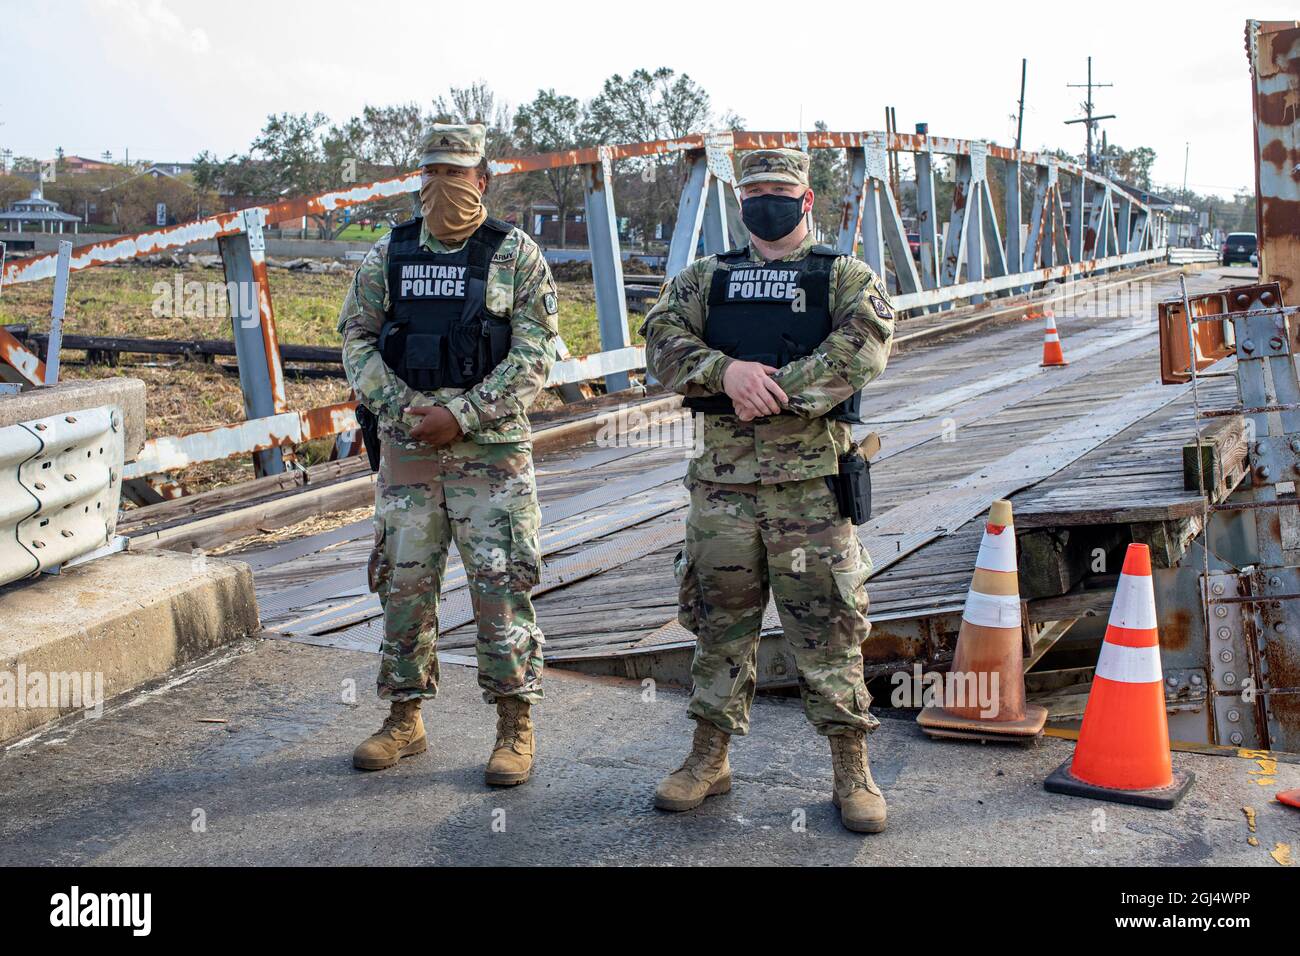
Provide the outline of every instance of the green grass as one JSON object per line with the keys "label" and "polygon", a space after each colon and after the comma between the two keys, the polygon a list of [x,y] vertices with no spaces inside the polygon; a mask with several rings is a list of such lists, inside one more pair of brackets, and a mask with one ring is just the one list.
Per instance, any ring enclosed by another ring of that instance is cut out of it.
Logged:
{"label": "green grass", "polygon": [[387,223],[383,222],[374,230],[355,223],[348,226],[337,236],[337,240],[348,241],[359,241],[374,242],[388,233],[389,227]]}

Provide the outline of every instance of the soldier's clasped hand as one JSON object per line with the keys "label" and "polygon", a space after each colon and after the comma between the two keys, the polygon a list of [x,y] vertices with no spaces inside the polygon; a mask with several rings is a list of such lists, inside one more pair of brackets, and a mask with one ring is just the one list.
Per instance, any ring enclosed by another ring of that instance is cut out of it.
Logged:
{"label": "soldier's clasped hand", "polygon": [[737,415],[743,422],[770,415],[780,414],[788,400],[787,395],[771,377],[779,370],[762,363],[736,360],[731,362],[724,373],[723,384],[725,392],[732,400]]}
{"label": "soldier's clasped hand", "polygon": [[412,437],[436,447],[440,447],[458,440],[462,435],[460,425],[454,416],[444,406],[410,406],[405,411],[421,417],[421,421],[412,428],[410,433]]}

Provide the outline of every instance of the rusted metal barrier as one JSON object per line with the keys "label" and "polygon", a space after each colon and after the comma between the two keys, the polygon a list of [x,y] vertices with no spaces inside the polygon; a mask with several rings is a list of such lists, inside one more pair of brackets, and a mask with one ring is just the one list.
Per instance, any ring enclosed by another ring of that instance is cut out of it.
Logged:
{"label": "rusted metal barrier", "polygon": [[[613,163],[681,153],[685,159],[685,174],[667,260],[669,279],[698,255],[717,253],[744,240],[730,232],[736,204],[735,153],[761,148],[835,149],[847,152],[849,177],[836,244],[843,253],[860,255],[896,288],[899,311],[939,308],[1024,292],[1048,282],[1136,266],[1165,257],[1164,220],[1137,196],[1094,172],[1047,155],[983,142],[895,132],[726,132],[696,133],[676,139],[591,147],[489,161],[493,175],[504,176],[564,167],[581,167],[601,352],[559,362],[548,384],[559,387],[600,378],[611,393],[629,387],[629,372],[644,369],[644,351],[631,343],[614,196]],[[157,441],[150,456],[133,466],[133,475],[180,468],[201,461],[252,453],[258,475],[284,470],[283,451],[299,441],[353,428],[354,420],[335,406],[296,413],[286,406],[282,361],[266,269],[264,231],[267,224],[311,216],[418,191],[418,173],[231,212],[81,247],[71,254],[71,271],[122,261],[206,240],[218,241],[228,289],[251,289],[252,295],[230,295],[231,317],[247,422]],[[916,174],[919,254],[913,258],[889,171],[891,154],[911,153]],[[38,382],[40,358],[0,331],[0,357],[26,382]],[[3,264],[0,283],[32,282],[55,275],[53,254]],[[937,208],[935,181],[941,163],[952,164],[954,187],[950,209]],[[990,182],[1000,163],[1004,201],[1000,225]],[[1022,184],[1032,177],[1029,219],[1022,217]],[[339,446],[354,454],[358,443],[350,439]]]}

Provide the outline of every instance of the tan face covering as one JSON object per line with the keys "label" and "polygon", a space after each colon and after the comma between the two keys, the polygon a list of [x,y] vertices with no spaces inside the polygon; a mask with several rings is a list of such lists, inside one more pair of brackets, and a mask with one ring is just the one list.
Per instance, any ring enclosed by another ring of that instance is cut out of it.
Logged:
{"label": "tan face covering", "polygon": [[469,237],[486,219],[487,213],[475,183],[464,177],[434,176],[422,184],[420,191],[421,211],[428,230],[441,241],[461,241]]}

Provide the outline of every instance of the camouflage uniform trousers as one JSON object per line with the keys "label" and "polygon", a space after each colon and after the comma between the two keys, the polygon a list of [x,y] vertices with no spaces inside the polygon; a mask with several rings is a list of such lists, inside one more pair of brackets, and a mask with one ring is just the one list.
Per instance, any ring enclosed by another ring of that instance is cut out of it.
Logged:
{"label": "camouflage uniform trousers", "polygon": [[748,734],[750,708],[755,693],[760,632],[770,587],[796,667],[805,714],[818,732],[828,736],[854,729],[873,731],[879,722],[868,713],[871,699],[864,682],[861,645],[869,633],[868,599],[863,586],[872,566],[849,521],[843,517],[823,477],[775,484],[727,484],[687,478],[690,500],[685,548],[674,565],[679,585],[679,622],[698,636],[692,667],[693,690],[687,713],[732,734]]}
{"label": "camouflage uniform trousers", "polygon": [[397,700],[436,696],[439,672],[436,650],[439,600],[450,544],[454,537],[462,560],[477,625],[478,681],[489,704],[499,697],[517,697],[533,704],[542,699],[543,639],[529,594],[540,575],[539,518],[530,442],[480,444],[463,439],[441,448],[426,445],[412,450],[384,442],[377,485],[374,546],[369,567],[370,588],[378,594],[384,610],[384,628],[378,684],[379,697]]}

